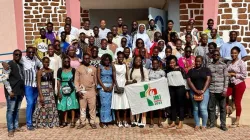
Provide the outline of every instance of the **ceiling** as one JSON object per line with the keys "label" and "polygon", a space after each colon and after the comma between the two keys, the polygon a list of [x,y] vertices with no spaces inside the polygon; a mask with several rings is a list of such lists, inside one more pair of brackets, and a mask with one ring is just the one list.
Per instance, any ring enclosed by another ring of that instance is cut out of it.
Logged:
{"label": "ceiling", "polygon": [[86,10],[91,9],[142,9],[151,7],[156,8],[162,9],[160,8],[166,9],[167,5],[168,4],[164,4],[169,0],[80,0],[81,4],[81,7]]}

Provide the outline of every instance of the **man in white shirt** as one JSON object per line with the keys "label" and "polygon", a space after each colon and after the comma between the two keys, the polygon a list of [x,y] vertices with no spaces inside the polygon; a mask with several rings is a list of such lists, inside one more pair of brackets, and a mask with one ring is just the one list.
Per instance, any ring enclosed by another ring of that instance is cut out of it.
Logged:
{"label": "man in white shirt", "polygon": [[[71,18],[70,17],[66,17],[65,22],[65,24],[67,24],[71,25],[71,30],[70,33],[72,35],[78,38],[79,34],[79,32],[77,28],[73,26],[71,24]],[[61,32],[64,31],[64,27],[60,27],[57,35],[61,35]]]}
{"label": "man in white shirt", "polygon": [[100,39],[105,39],[107,37],[107,33],[110,32],[111,32],[111,30],[106,28],[106,21],[105,20],[101,20],[100,22],[99,35]]}
{"label": "man in white shirt", "polygon": [[86,20],[84,21],[84,25],[83,29],[81,29],[80,28],[79,33],[83,33],[81,32],[85,33],[85,38],[86,36],[85,42],[88,43],[89,38],[92,36],[94,36],[94,33],[92,29],[90,29],[90,20]]}
{"label": "man in white shirt", "polygon": [[115,43],[119,48],[121,45],[121,38],[118,34],[118,28],[115,26],[113,26],[111,30],[113,35],[113,41],[112,39],[113,43]]}
{"label": "man in white shirt", "polygon": [[107,53],[111,55],[113,61],[114,59],[114,53],[108,48],[107,47],[107,40],[106,39],[102,39],[101,42],[101,48],[99,48],[98,52],[99,50],[98,56],[101,57],[102,57],[102,55]]}

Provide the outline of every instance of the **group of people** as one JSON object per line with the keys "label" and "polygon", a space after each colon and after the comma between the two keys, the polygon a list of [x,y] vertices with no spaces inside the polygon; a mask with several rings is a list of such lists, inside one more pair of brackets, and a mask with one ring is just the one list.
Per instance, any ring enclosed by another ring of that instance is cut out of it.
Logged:
{"label": "group of people", "polygon": [[[85,20],[83,28],[79,30],[71,25],[71,17],[66,17],[65,26],[60,28],[57,34],[53,30],[53,23],[49,22],[46,29],[40,29],[40,38],[36,39],[33,47],[27,47],[25,57],[20,50],[13,51],[13,60],[2,64],[4,68],[1,78],[5,86],[5,93],[7,104],[7,122],[9,137],[14,136],[14,132],[23,131],[18,124],[18,113],[24,95],[27,103],[26,114],[26,122],[28,130],[47,127],[66,127],[70,121],[70,128],[76,127],[76,119],[80,119],[77,129],[85,127],[89,118],[91,127],[96,130],[96,114],[99,115],[101,128],[107,128],[109,124],[115,122],[118,127],[137,127],[144,128],[146,124],[147,113],[150,119],[149,127],[154,128],[154,113],[158,116],[158,127],[163,128],[162,119],[167,113],[172,123],[167,127],[182,129],[184,117],[192,111],[195,123],[195,130],[213,128],[219,111],[222,130],[226,131],[226,116],[228,112],[228,96],[233,95],[236,111],[236,120],[231,127],[238,127],[241,113],[241,100],[246,87],[244,80],[247,76],[246,64],[247,54],[243,45],[237,41],[237,31],[230,31],[230,41],[225,43],[213,27],[213,19],[208,19],[208,28],[204,31],[199,31],[194,27],[195,19],[189,19],[185,31],[178,33],[173,30],[174,22],[169,19],[167,30],[163,32],[157,30],[154,20],[149,20],[149,29],[143,24],[138,24],[135,20],[132,24],[131,33],[128,32],[128,26],[123,23],[123,19],[119,17],[117,26],[112,26],[111,30],[106,28],[105,20],[100,20],[100,27],[90,28],[90,20]],[[126,85],[154,80],[167,77],[171,103],[170,108],[134,115],[130,115],[130,105],[124,89]],[[176,127],[177,117],[179,122]],[[199,123],[202,117],[202,124]]]}

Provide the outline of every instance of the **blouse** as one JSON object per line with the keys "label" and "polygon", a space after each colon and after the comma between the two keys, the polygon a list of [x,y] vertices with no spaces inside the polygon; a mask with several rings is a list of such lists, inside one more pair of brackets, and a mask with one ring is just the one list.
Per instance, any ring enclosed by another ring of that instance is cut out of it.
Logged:
{"label": "blouse", "polygon": [[148,73],[150,82],[151,80],[155,80],[159,79],[163,77],[165,77],[165,72],[162,70],[161,69],[155,70],[150,69],[149,71],[149,75]]}
{"label": "blouse", "polygon": [[233,64],[232,62],[229,62],[228,69],[228,73],[233,72],[237,73],[236,74],[236,76],[234,77],[230,77],[230,82],[236,85],[242,82],[246,79],[247,75],[247,69],[245,64],[243,60],[240,59],[238,60]]}
{"label": "blouse", "polygon": [[129,74],[128,76],[130,80],[135,80],[134,79],[138,82],[136,83],[141,82],[145,82],[149,81],[148,70],[145,68],[143,68],[144,74],[144,81],[142,81],[141,77],[142,79],[140,69],[134,69],[132,75],[132,79],[131,79],[130,75],[132,71],[132,69],[130,69]]}
{"label": "blouse", "polygon": [[207,76],[210,76],[211,78],[211,73],[210,69],[209,69],[205,67],[202,67],[198,68],[193,68],[188,71],[187,78],[191,78],[190,79],[194,85],[197,90],[201,90],[203,89],[207,79]]}

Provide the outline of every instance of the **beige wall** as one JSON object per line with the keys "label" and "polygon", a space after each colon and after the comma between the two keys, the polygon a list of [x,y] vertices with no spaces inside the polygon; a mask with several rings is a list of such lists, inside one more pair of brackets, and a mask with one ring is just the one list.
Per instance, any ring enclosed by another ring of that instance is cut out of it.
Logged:
{"label": "beige wall", "polygon": [[0,43],[1,41],[0,53],[9,52],[10,52],[17,48],[16,43],[17,45],[16,36],[16,31],[15,18],[14,1],[15,0],[0,0],[0,24],[1,22],[0,31]]}
{"label": "beige wall", "polygon": [[[15,22],[15,15],[14,4],[14,0],[0,0],[0,24],[1,22],[0,31],[0,40],[1,44],[0,49],[0,53],[12,52],[13,50],[17,48],[16,43],[17,45],[16,27]],[[6,57],[0,56],[0,60],[2,60],[6,59]],[[8,58],[9,60],[9,57]]]}

